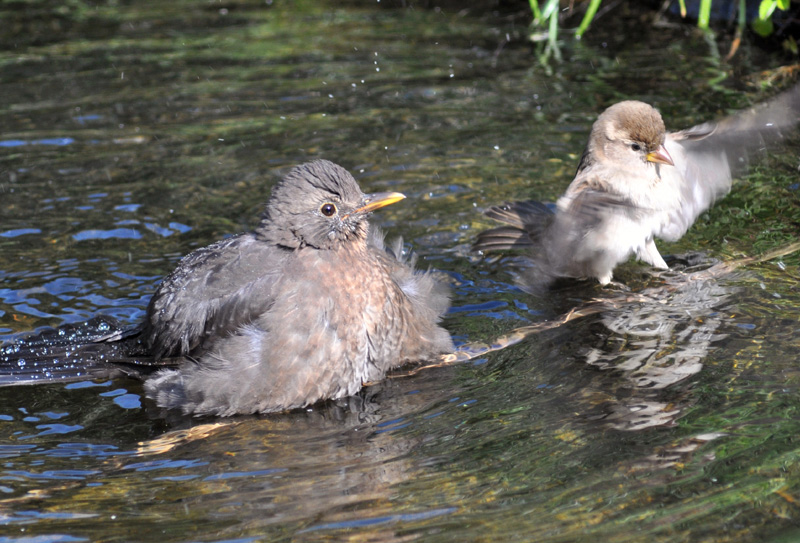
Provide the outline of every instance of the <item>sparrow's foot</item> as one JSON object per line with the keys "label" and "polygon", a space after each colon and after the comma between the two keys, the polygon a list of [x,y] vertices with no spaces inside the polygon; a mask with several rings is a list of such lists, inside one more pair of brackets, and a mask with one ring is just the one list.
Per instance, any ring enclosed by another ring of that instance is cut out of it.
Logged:
{"label": "sparrow's foot", "polygon": [[702,253],[683,253],[685,254],[669,255],[665,256],[664,259],[671,269],[673,267],[689,268],[700,265],[706,264],[708,261],[708,256]]}
{"label": "sparrow's foot", "polygon": [[637,257],[641,260],[659,269],[668,269],[668,266],[660,254],[653,240],[650,240],[642,250],[637,251]]}
{"label": "sparrow's foot", "polygon": [[622,283],[617,281],[610,280],[602,285],[605,287],[607,287],[613,290],[617,290],[625,292],[631,292],[631,288],[626,285]]}

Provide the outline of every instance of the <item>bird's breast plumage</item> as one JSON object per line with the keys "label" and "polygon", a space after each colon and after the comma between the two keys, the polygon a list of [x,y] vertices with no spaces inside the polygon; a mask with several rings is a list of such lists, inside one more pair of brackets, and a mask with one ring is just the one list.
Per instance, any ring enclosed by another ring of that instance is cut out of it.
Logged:
{"label": "bird's breast plumage", "polygon": [[[331,350],[326,357],[331,360],[339,359],[338,364],[345,380],[367,381],[376,379],[395,363],[393,359],[404,334],[404,325],[409,309],[407,299],[392,278],[385,259],[374,249],[360,244],[347,244],[334,250],[324,251],[308,250],[298,252],[290,268],[296,268],[296,273],[285,274],[285,285],[280,285],[278,291],[282,293],[276,301],[276,311],[306,313],[304,321],[330,335],[333,341],[322,344],[323,348]],[[307,307],[295,307],[294,292],[305,293],[304,299],[311,300]]]}

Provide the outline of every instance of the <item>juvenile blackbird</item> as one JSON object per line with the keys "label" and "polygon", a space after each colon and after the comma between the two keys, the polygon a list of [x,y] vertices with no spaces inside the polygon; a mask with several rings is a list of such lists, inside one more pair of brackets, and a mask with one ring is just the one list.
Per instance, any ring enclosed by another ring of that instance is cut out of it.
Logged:
{"label": "juvenile blackbird", "polygon": [[[145,393],[163,408],[180,409],[184,414],[225,416],[279,411],[354,394],[367,382],[382,379],[387,370],[407,362],[427,359],[454,349],[449,333],[437,324],[449,305],[447,288],[428,273],[413,270],[414,261],[401,257],[402,239],[388,249],[378,228],[370,228],[367,219],[371,212],[404,198],[400,193],[363,194],[353,177],[343,167],[320,159],[297,167],[275,186],[260,223],[253,232],[242,233],[191,253],[165,278],[150,301],[145,322],[137,331],[120,340],[119,333],[70,350],[70,359],[86,357],[90,375],[101,375],[104,368],[115,367],[132,374],[152,365],[162,367],[145,379]],[[43,382],[41,367],[48,361],[53,382],[76,378],[50,345],[49,356],[39,357],[38,375],[26,377],[10,359],[13,349],[4,348],[4,383]],[[30,348],[25,366],[32,367]]]}
{"label": "juvenile blackbird", "polygon": [[668,267],[655,245],[654,237],[673,242],[681,238],[699,215],[730,190],[732,177],[747,167],[748,156],[779,140],[800,121],[800,86],[796,86],[768,103],[714,123],[707,123],[677,132],[667,132],[659,111],[640,101],[622,101],[605,110],[594,124],[574,179],[556,204],[555,209],[535,201],[509,203],[489,209],[486,215],[507,225],[481,232],[472,248],[484,252],[513,249],[526,249],[534,265],[517,277],[522,287],[534,291],[560,277],[595,278],[604,285],[611,281],[614,268],[632,255],[661,270]]}

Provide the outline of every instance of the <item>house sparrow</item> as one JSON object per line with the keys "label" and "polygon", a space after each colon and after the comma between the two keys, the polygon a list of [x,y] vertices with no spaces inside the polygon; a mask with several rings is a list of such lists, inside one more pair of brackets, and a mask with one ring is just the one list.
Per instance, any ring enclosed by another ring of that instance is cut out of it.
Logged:
{"label": "house sparrow", "polygon": [[527,248],[535,266],[518,277],[523,287],[533,291],[559,277],[595,278],[604,286],[611,281],[614,268],[632,255],[656,268],[668,269],[655,244],[655,238],[676,242],[686,232],[699,215],[730,190],[733,176],[745,169],[750,155],[777,141],[800,120],[800,86],[796,86],[770,102],[716,122],[705,123],[679,132],[667,132],[660,113],[648,104],[637,101],[623,101],[606,109],[595,122],[574,179],[553,209],[539,202],[516,202],[490,208],[485,214],[507,225],[480,233],[472,249],[484,252]]}
{"label": "house sparrow", "polygon": [[[410,361],[427,359],[454,349],[449,333],[437,324],[449,305],[447,288],[428,273],[415,271],[412,262],[402,257],[402,242],[386,248],[379,230],[369,228],[368,219],[372,212],[405,197],[398,193],[364,194],[348,171],[331,162],[320,160],[295,167],[274,189],[257,229],[218,242],[188,254],[158,287],[148,306],[145,322],[137,329],[93,338],[74,327],[0,349],[0,384],[65,382],[122,373],[145,379],[145,393],[163,408],[181,410],[184,414],[225,416],[280,411],[355,394],[366,382],[380,380],[389,369]],[[101,322],[96,328],[108,330],[110,326]],[[63,336],[75,337],[75,341],[64,341]]]}

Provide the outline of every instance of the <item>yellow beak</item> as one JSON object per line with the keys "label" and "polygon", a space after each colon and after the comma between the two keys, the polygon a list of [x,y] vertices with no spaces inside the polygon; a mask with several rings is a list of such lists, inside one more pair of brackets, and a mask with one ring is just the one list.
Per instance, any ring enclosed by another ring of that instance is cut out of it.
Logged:
{"label": "yellow beak", "polygon": [[670,155],[663,144],[657,150],[649,153],[646,156],[647,161],[654,163],[660,164],[664,164],[674,166],[674,163]]}
{"label": "yellow beak", "polygon": [[396,192],[385,192],[383,193],[375,193],[366,195],[365,200],[365,204],[361,207],[355,210],[350,214],[366,214],[399,201],[406,198],[404,194]]}

